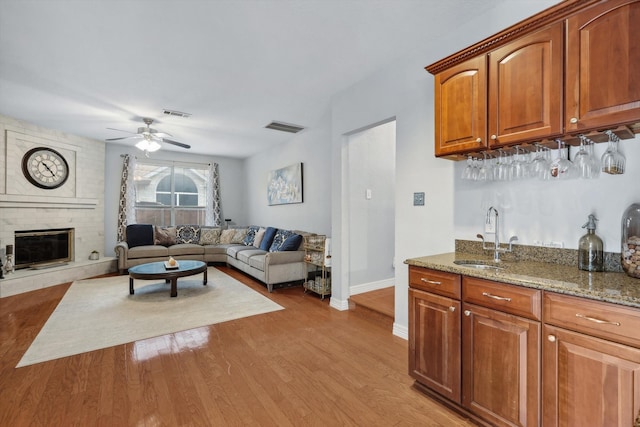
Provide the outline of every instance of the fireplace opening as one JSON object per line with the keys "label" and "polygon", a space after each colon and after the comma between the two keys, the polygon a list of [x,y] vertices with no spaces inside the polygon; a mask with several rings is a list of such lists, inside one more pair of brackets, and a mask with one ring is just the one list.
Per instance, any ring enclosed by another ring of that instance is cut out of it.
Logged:
{"label": "fireplace opening", "polygon": [[50,266],[62,265],[73,260],[74,250],[74,228],[65,228],[63,229],[31,230],[15,231],[15,259],[14,264],[16,269],[32,267],[33,268],[44,268]]}

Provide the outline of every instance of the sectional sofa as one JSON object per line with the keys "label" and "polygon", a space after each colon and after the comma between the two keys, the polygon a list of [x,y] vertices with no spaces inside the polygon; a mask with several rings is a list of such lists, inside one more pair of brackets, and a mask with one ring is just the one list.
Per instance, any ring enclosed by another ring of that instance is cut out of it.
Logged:
{"label": "sectional sofa", "polygon": [[303,238],[314,233],[281,229],[270,227],[252,226],[245,228],[226,229],[193,225],[181,225],[174,227],[159,227],[148,224],[135,224],[127,226],[126,241],[118,242],[115,248],[119,271],[123,274],[132,266],[150,262],[165,261],[172,257],[178,260],[182,259],[199,260],[207,263],[224,262],[244,272],[266,284],[268,291],[272,292],[274,284],[305,280],[307,276],[307,265],[304,261]]}

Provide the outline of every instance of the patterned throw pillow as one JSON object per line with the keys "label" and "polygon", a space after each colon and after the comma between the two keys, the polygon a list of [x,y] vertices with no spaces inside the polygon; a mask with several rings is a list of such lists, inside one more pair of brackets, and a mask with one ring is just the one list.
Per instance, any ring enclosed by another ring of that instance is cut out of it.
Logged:
{"label": "patterned throw pillow", "polygon": [[200,226],[196,225],[182,225],[177,227],[177,231],[176,242],[179,243],[191,243],[198,244],[200,237]]}
{"label": "patterned throw pillow", "polygon": [[243,244],[247,246],[253,246],[254,244],[255,236],[260,227],[252,225],[248,227],[246,236],[245,237],[243,241]]}
{"label": "patterned throw pillow", "polygon": [[155,237],[154,241],[156,245],[161,245],[167,247],[176,244],[176,227],[160,227],[156,226],[154,236]]}
{"label": "patterned throw pillow", "polygon": [[232,240],[235,235],[235,230],[233,229],[226,229],[221,231],[220,242],[222,244],[230,244]]}
{"label": "patterned throw pillow", "polygon": [[236,229],[235,232],[234,236],[232,239],[231,243],[236,244],[242,244],[247,234],[247,229]]}
{"label": "patterned throw pillow", "polygon": [[221,229],[212,227],[200,227],[200,238],[199,245],[211,245],[218,244],[220,241]]}
{"label": "patterned throw pillow", "polygon": [[277,252],[282,250],[282,247],[287,238],[295,234],[293,231],[287,230],[278,229],[275,235],[272,243],[269,249],[269,252]]}

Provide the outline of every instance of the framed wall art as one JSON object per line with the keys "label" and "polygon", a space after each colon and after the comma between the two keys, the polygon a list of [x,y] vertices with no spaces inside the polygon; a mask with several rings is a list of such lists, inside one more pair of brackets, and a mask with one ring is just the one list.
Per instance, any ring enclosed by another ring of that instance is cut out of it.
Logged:
{"label": "framed wall art", "polygon": [[303,163],[298,163],[279,169],[274,170],[269,172],[267,180],[267,200],[269,206],[274,205],[301,203],[303,202]]}

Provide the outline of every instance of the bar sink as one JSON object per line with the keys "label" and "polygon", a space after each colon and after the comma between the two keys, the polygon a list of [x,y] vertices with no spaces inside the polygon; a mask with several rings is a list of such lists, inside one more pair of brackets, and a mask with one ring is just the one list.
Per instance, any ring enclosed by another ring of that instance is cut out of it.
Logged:
{"label": "bar sink", "polygon": [[495,262],[478,260],[455,260],[453,264],[459,265],[463,267],[479,269],[498,270],[503,270],[507,267],[497,265]]}

